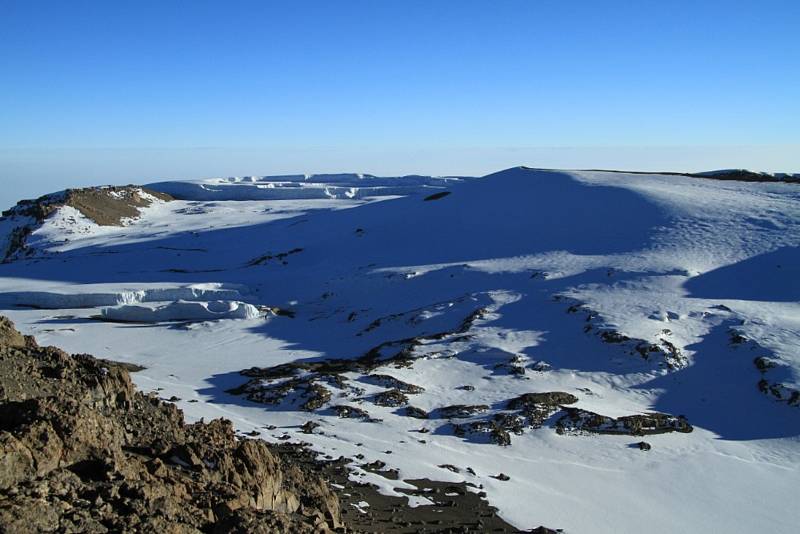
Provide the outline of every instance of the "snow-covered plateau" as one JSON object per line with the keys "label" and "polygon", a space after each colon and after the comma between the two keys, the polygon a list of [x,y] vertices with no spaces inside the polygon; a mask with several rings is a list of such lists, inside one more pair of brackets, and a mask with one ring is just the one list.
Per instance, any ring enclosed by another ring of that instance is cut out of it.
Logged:
{"label": "snow-covered plateau", "polygon": [[[100,189],[87,196],[62,193],[12,209],[0,223],[0,311],[43,344],[145,367],[132,376],[140,388],[173,400],[189,419],[228,417],[239,431],[273,441],[306,442],[322,456],[354,458],[351,478],[378,485],[383,493],[399,495],[416,479],[468,482],[520,530],[543,525],[570,533],[796,532],[800,523],[797,489],[800,484],[800,185],[779,179],[747,181],[672,174],[540,170],[519,167],[482,177],[377,177],[359,174],[238,178],[150,184],[143,189]],[[115,217],[98,217],[91,211],[106,190]],[[430,500],[410,496],[410,506],[425,506]]]}

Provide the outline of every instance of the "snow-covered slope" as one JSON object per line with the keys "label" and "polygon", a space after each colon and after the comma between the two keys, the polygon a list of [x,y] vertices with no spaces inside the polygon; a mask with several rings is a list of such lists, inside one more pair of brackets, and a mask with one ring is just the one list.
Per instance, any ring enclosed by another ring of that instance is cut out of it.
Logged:
{"label": "snow-covered slope", "polygon": [[[475,179],[332,177],[278,177],[148,185],[178,199],[142,209],[140,218],[125,227],[105,227],[69,234],[70,226],[48,220],[27,239],[35,254],[0,267],[0,306],[24,331],[65,349],[145,365],[135,377],[140,387],[173,397],[190,418],[228,416],[242,431],[259,433],[264,439],[308,441],[323,454],[357,458],[353,477],[376,483],[390,493],[418,478],[471,481],[511,523],[525,529],[542,524],[572,532],[794,532],[800,516],[793,496],[800,478],[800,187],[790,183],[705,180],[686,176],[514,169]],[[374,471],[376,459],[398,471],[399,479]],[[320,425],[309,434],[299,432],[308,420]]]}

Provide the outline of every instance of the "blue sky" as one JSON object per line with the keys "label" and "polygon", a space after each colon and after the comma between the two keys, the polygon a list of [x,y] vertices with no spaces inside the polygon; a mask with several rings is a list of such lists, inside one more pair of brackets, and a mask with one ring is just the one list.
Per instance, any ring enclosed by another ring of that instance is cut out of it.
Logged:
{"label": "blue sky", "polygon": [[[800,39],[800,3],[795,0],[738,2],[508,1],[259,1],[57,2],[0,0],[0,179],[17,197],[88,183],[145,182],[157,179],[288,172],[354,171],[380,173],[482,173],[517,164],[566,167],[614,167],[679,170],[739,166],[800,172]],[[0,204],[15,201],[3,191]]]}

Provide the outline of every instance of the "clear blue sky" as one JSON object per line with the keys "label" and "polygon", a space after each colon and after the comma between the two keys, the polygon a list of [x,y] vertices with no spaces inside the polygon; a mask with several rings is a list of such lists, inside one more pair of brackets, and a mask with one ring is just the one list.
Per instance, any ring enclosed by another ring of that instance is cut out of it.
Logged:
{"label": "clear blue sky", "polygon": [[1,205],[23,196],[81,184],[282,172],[354,171],[380,173],[481,173],[516,164],[569,167],[617,167],[676,170],[738,166],[800,172],[800,1],[436,1],[168,1],[0,1],[0,155]]}

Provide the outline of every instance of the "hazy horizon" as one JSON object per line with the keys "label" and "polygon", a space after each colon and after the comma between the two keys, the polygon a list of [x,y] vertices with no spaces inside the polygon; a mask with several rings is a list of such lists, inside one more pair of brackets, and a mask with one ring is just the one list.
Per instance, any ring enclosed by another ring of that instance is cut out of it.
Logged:
{"label": "hazy horizon", "polygon": [[193,2],[190,8],[176,3],[146,1],[131,3],[5,1],[0,28],[0,99],[4,111],[0,124],[0,205],[72,186],[240,175],[330,172],[359,172],[386,175],[418,173],[479,175],[522,164],[539,167],[690,171],[735,167],[800,173],[800,136],[796,124],[800,111],[800,44],[794,36],[800,16],[800,3],[783,0],[735,4],[724,1],[620,4],[507,1],[490,5],[475,1],[341,2]]}
{"label": "hazy horizon", "polygon": [[334,173],[360,173],[387,176],[418,174],[429,175],[480,176],[519,165],[561,169],[611,169],[615,170],[693,172],[726,168],[741,168],[769,172],[800,172],[800,164],[794,163],[800,148],[799,144],[794,146],[673,147],[544,147],[393,148],[352,150],[332,147],[291,149],[205,147],[164,149],[149,148],[41,149],[0,150],[0,174],[4,187],[0,191],[0,209],[6,209],[22,199],[36,197],[68,188],[101,185],[144,184],[165,180],[183,180],[215,177]]}

